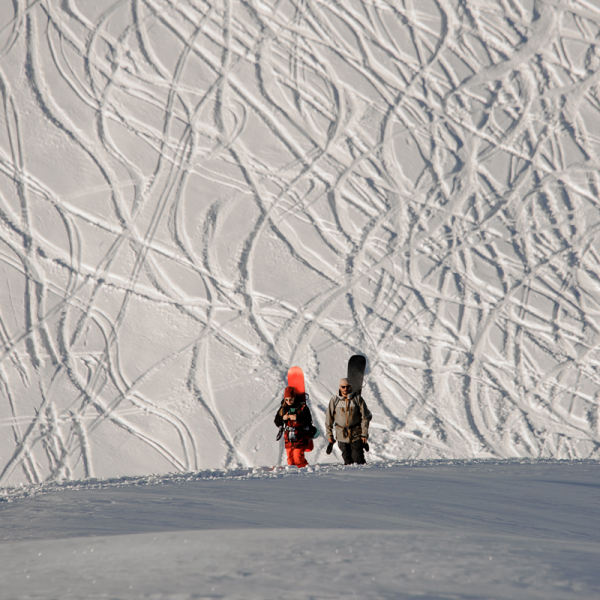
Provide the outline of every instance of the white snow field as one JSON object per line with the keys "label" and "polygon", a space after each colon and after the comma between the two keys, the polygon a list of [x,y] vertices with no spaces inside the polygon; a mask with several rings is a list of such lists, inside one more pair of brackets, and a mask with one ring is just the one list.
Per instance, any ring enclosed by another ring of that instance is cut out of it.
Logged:
{"label": "white snow field", "polygon": [[[600,595],[600,0],[0,0],[0,599],[299,599],[592,600]],[[304,368],[313,413],[322,431],[325,408],[352,353],[367,356],[364,396],[373,413],[367,467],[341,467],[338,449],[327,457],[320,437],[304,471],[287,468],[273,422],[290,365]]]}
{"label": "white snow field", "polygon": [[[353,353],[369,359],[364,395],[372,410],[371,461],[423,459],[600,458],[600,209],[600,2],[585,0],[0,0],[0,487],[67,479],[97,478],[282,464],[282,447],[275,443],[273,419],[290,365],[304,368],[313,411],[322,427],[324,409]],[[322,438],[310,460],[320,463],[339,459],[324,456]]]}
{"label": "white snow field", "polygon": [[41,486],[10,494],[13,502],[0,502],[0,598],[4,599],[189,599],[212,598],[251,599],[336,599],[340,598],[454,600],[591,600],[600,597],[600,465],[595,461],[521,462],[384,463],[361,467],[333,467],[268,471],[261,468],[167,476]]}

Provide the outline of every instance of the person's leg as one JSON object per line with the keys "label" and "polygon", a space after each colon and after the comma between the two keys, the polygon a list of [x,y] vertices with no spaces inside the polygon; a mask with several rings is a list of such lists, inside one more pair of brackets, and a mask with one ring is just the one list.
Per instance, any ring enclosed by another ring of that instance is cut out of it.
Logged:
{"label": "person's leg", "polygon": [[351,453],[353,462],[360,464],[365,464],[366,462],[363,449],[362,440],[358,439],[351,442],[350,447],[351,445]]}
{"label": "person's leg", "polygon": [[288,465],[293,465],[295,464],[294,460],[294,456],[293,454],[294,450],[291,445],[286,444],[287,462]]}
{"label": "person's leg", "polygon": [[342,454],[342,457],[345,465],[354,463],[352,456],[351,445],[350,443],[342,442],[338,441],[338,445]]}
{"label": "person's leg", "polygon": [[298,468],[302,468],[308,466],[308,463],[305,457],[305,448],[296,448],[293,450],[294,454],[294,463]]}

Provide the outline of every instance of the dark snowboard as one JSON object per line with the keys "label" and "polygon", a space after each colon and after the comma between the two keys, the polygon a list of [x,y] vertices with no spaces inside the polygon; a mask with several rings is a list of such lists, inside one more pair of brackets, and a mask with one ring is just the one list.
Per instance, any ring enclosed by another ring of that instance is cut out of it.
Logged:
{"label": "dark snowboard", "polygon": [[354,355],[349,359],[348,364],[347,377],[352,387],[352,394],[360,395],[362,389],[366,363],[366,357],[359,355]]}
{"label": "dark snowboard", "polygon": [[[352,387],[351,396],[360,396],[362,389],[364,376],[366,365],[366,357],[359,355],[353,355],[348,362],[348,372],[347,377]],[[363,442],[363,449],[367,452],[369,452],[369,445],[367,442]]]}

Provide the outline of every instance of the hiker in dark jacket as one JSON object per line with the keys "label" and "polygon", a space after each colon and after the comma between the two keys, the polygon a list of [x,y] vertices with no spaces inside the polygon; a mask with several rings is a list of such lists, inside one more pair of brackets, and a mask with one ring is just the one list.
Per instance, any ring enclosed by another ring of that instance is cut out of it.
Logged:
{"label": "hiker in dark jacket", "polygon": [[333,427],[335,423],[335,433],[345,464],[365,464],[364,447],[367,443],[369,424],[372,416],[364,400],[360,394],[352,394],[351,386],[347,378],[342,378],[340,382],[338,395],[331,398],[326,414],[326,433],[330,443],[334,442]]}
{"label": "hiker in dark jacket", "polygon": [[313,430],[311,413],[306,403],[304,394],[296,396],[293,387],[285,387],[284,398],[280,408],[275,415],[275,424],[279,427],[285,426],[285,444],[288,465],[294,465],[300,468],[308,465],[304,452],[310,452],[313,448],[312,434]]}

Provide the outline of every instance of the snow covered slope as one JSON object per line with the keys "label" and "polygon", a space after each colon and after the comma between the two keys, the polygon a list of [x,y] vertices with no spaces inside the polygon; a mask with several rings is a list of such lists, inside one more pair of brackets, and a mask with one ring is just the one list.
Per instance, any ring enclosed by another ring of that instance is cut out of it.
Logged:
{"label": "snow covered slope", "polygon": [[[365,396],[374,413],[371,459],[457,457],[600,457],[599,381],[600,305],[600,211],[598,206],[600,134],[600,6],[591,0],[351,0],[324,2],[316,0],[0,0],[0,486],[51,478],[100,477],[278,463],[282,458],[272,421],[291,364],[302,365],[318,420],[352,353],[368,356]],[[325,461],[321,443],[310,460]]]}
{"label": "snow covered slope", "polygon": [[334,600],[339,598],[457,600],[591,600],[600,596],[600,517],[597,494],[600,464],[590,461],[521,461],[439,464],[382,464],[363,467],[335,467],[269,472],[257,469],[156,477],[134,480],[64,483],[41,487],[41,494],[33,495],[31,487],[13,496],[14,502],[0,502],[0,571],[2,600],[70,598],[180,600],[211,598]]}

